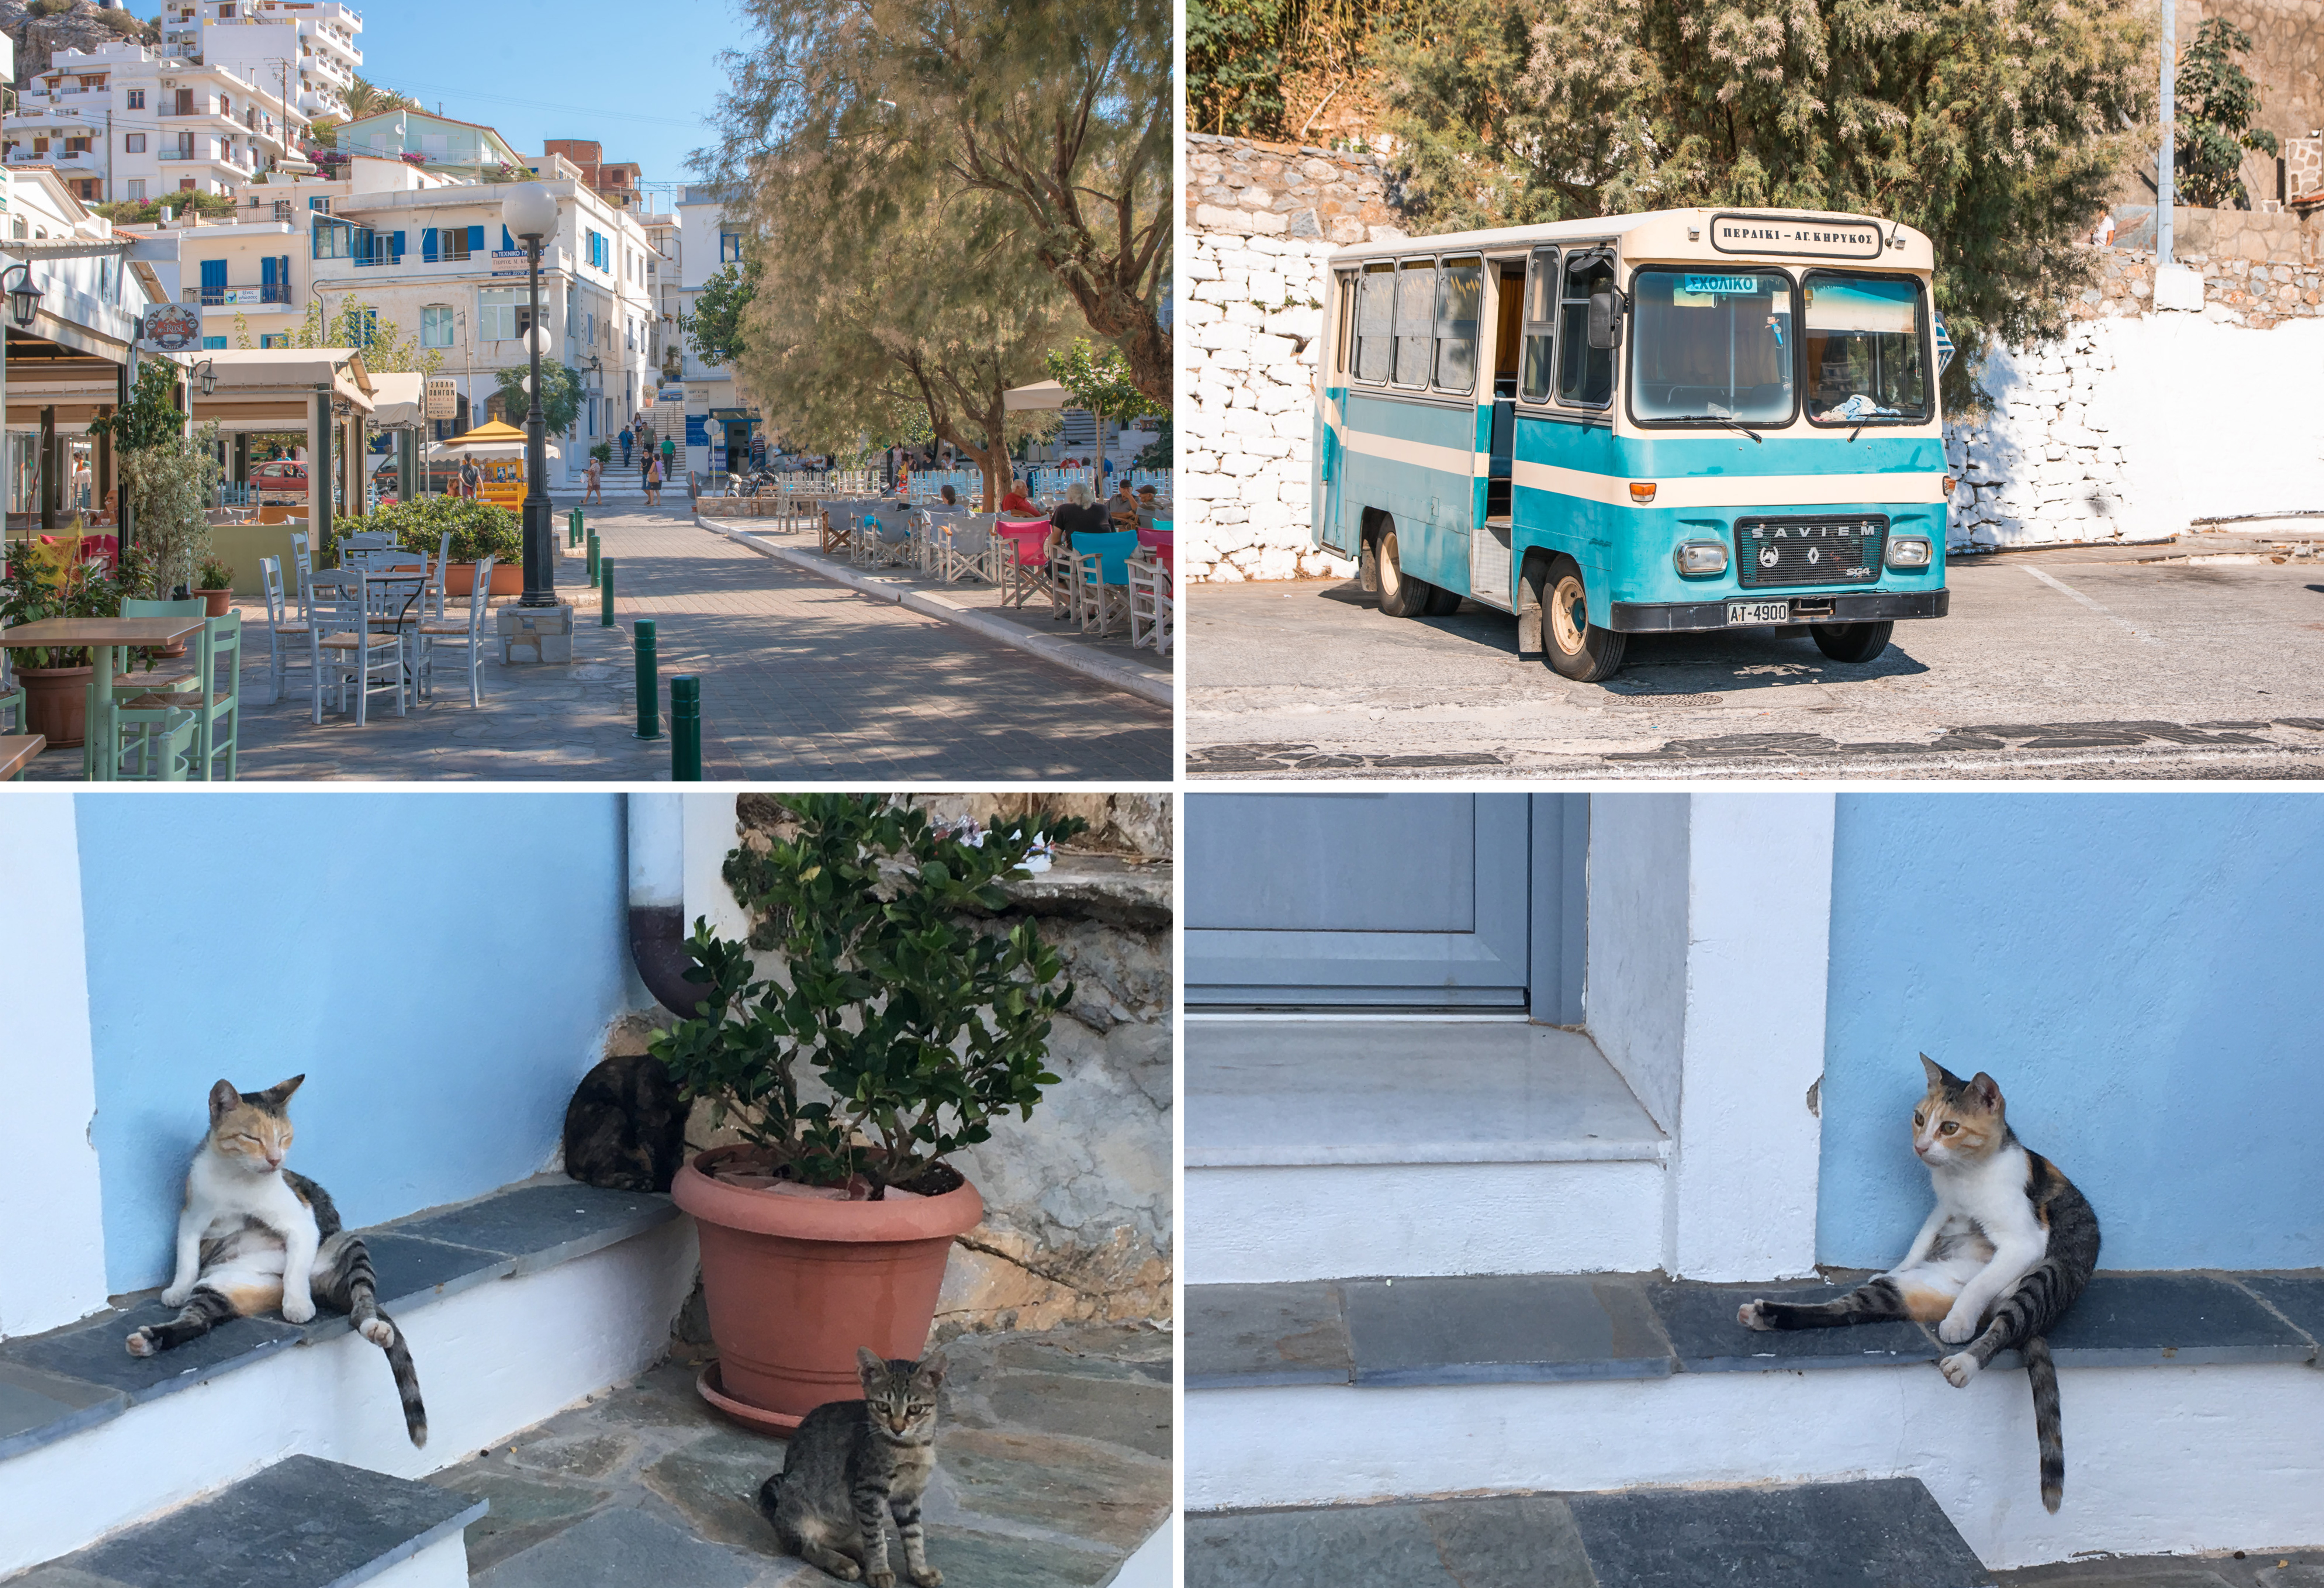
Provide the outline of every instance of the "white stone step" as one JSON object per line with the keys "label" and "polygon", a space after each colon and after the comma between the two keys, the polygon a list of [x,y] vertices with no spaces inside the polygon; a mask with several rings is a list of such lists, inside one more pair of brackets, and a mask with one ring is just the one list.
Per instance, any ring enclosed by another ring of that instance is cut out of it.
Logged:
{"label": "white stone step", "polygon": [[1185,1038],[1184,1265],[1190,1283],[1233,1283],[1350,1277],[1649,1269],[1660,1262],[1666,1139],[1585,1033],[1510,1020],[1193,1016]]}

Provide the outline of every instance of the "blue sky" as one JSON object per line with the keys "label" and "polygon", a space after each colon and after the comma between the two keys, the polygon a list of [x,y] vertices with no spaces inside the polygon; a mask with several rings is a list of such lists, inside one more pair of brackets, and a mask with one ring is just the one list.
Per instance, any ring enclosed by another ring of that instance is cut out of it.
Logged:
{"label": "blue sky", "polygon": [[367,79],[410,95],[448,115],[493,126],[521,152],[537,153],[549,137],[596,139],[608,161],[635,161],[648,182],[691,180],[686,157],[713,140],[706,121],[726,82],[715,57],[742,42],[744,26],[732,0],[661,0],[618,5],[604,0],[521,1],[496,6],[472,0],[356,0],[365,25],[359,39]]}

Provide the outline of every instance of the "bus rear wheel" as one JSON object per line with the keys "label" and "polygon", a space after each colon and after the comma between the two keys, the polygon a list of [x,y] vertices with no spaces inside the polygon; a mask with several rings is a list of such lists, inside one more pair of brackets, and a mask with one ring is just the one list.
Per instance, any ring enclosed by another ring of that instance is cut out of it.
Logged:
{"label": "bus rear wheel", "polygon": [[1889,645],[1895,623],[1891,621],[1848,623],[1817,623],[1810,625],[1811,635],[1820,651],[1830,660],[1849,663],[1868,662],[1877,658]]}
{"label": "bus rear wheel", "polygon": [[1379,609],[1385,614],[1397,617],[1416,617],[1425,612],[1435,587],[1428,583],[1405,575],[1400,566],[1396,529],[1391,522],[1383,526],[1375,538]]}
{"label": "bus rear wheel", "polygon": [[1624,633],[1593,626],[1588,622],[1585,588],[1577,565],[1562,558],[1550,572],[1542,594],[1544,649],[1548,665],[1563,676],[1582,682],[1600,682],[1619,670],[1626,642]]}
{"label": "bus rear wheel", "polygon": [[1425,606],[1425,614],[1431,616],[1445,616],[1456,614],[1464,599],[1461,595],[1440,586],[1431,586]]}

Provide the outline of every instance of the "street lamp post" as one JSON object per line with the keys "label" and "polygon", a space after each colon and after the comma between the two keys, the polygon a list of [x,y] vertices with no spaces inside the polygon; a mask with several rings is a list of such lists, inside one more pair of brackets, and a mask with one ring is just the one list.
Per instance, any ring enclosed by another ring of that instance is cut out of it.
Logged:
{"label": "street lamp post", "polygon": [[553,507],[546,489],[546,455],[541,353],[546,338],[540,327],[540,260],[545,240],[557,229],[558,213],[554,197],[538,181],[515,185],[504,202],[504,220],[525,246],[528,263],[530,315],[526,338],[530,360],[527,430],[527,488],[521,509],[523,591],[518,605],[528,609],[558,605],[554,591]]}

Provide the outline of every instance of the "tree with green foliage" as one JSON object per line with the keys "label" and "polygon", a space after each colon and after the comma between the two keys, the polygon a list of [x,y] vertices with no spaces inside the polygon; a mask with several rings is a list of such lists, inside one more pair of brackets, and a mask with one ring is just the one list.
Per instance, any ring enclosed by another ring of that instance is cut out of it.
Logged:
{"label": "tree with green foliage", "polygon": [[2097,215],[2153,112],[2154,21],[2143,0],[1417,0],[1388,60],[1397,175],[1419,234],[1689,206],[1853,212],[1897,220],[1930,234],[1937,254],[1937,303],[1963,354],[1949,381],[1960,395],[1976,355],[1992,337],[2020,345],[2059,334],[2066,300],[2094,278],[2096,255],[2071,244]]}
{"label": "tree with green foliage", "polygon": [[309,297],[302,324],[290,334],[290,346],[301,348],[350,348],[362,353],[365,370],[374,373],[417,372],[426,375],[439,373],[444,350],[420,346],[417,338],[402,331],[398,322],[382,317],[372,303],[351,293],[340,297],[337,309],[327,309],[323,298]]}
{"label": "tree with green foliage", "polygon": [[208,513],[218,472],[215,421],[190,438],[186,433],[187,415],[178,405],[177,392],[186,372],[170,359],[154,358],[143,363],[127,404],[91,423],[88,434],[109,437],[115,447],[135,540],[151,559],[141,566],[146,585],[127,594],[160,598],[191,584],[198,562],[211,551]]}
{"label": "tree with green foliage", "polygon": [[89,208],[117,225],[151,225],[160,221],[161,209],[168,208],[177,217],[191,212],[210,219],[233,220],[238,206],[233,196],[178,189],[151,199],[96,204]]}
{"label": "tree with green foliage", "polygon": [[1218,134],[1264,135],[1276,131],[1283,114],[1281,22],[1289,6],[1285,0],[1185,0],[1185,40],[1188,115],[1194,130]]}
{"label": "tree with green foliage", "polygon": [[758,269],[747,260],[742,265],[728,264],[705,284],[690,314],[680,314],[678,322],[695,353],[713,368],[737,362],[742,350],[743,314],[755,297],[758,284]]}
{"label": "tree with green foliage", "polygon": [[2191,206],[2250,209],[2251,201],[2239,171],[2247,152],[2276,155],[2281,145],[2273,133],[2250,126],[2260,107],[2257,86],[2232,58],[2253,48],[2249,35],[2227,19],[2214,16],[2204,20],[2177,63],[2175,78],[2174,179],[2182,201]]}
{"label": "tree with green foliage", "polygon": [[1161,292],[1170,267],[1174,139],[1173,8],[1168,0],[1125,0],[1096,8],[1076,0],[874,0],[869,6],[833,7],[819,0],[748,0],[743,8],[761,33],[752,51],[726,55],[733,86],[720,99],[721,143],[696,164],[729,193],[729,213],[762,238],[778,220],[822,226],[848,241],[852,259],[872,259],[939,211],[961,254],[983,260],[1011,254],[1020,270],[1045,276],[1069,297],[1089,329],[1121,348],[1138,387],[1158,402],[1170,398],[1172,337],[1160,320]]}
{"label": "tree with green foliage", "polygon": [[1047,353],[1044,362],[1050,376],[1066,389],[1076,405],[1099,417],[1118,421],[1167,413],[1169,404],[1154,402],[1133,383],[1126,361],[1116,348],[1096,349],[1087,339],[1076,337],[1069,347]]}
{"label": "tree with green foliage", "polygon": [[[546,432],[559,436],[573,427],[580,411],[583,386],[579,373],[560,363],[545,359],[541,365],[544,397],[543,413]],[[497,370],[495,378],[506,422],[522,429],[530,411],[530,398],[522,385],[530,372],[523,366]]]}

